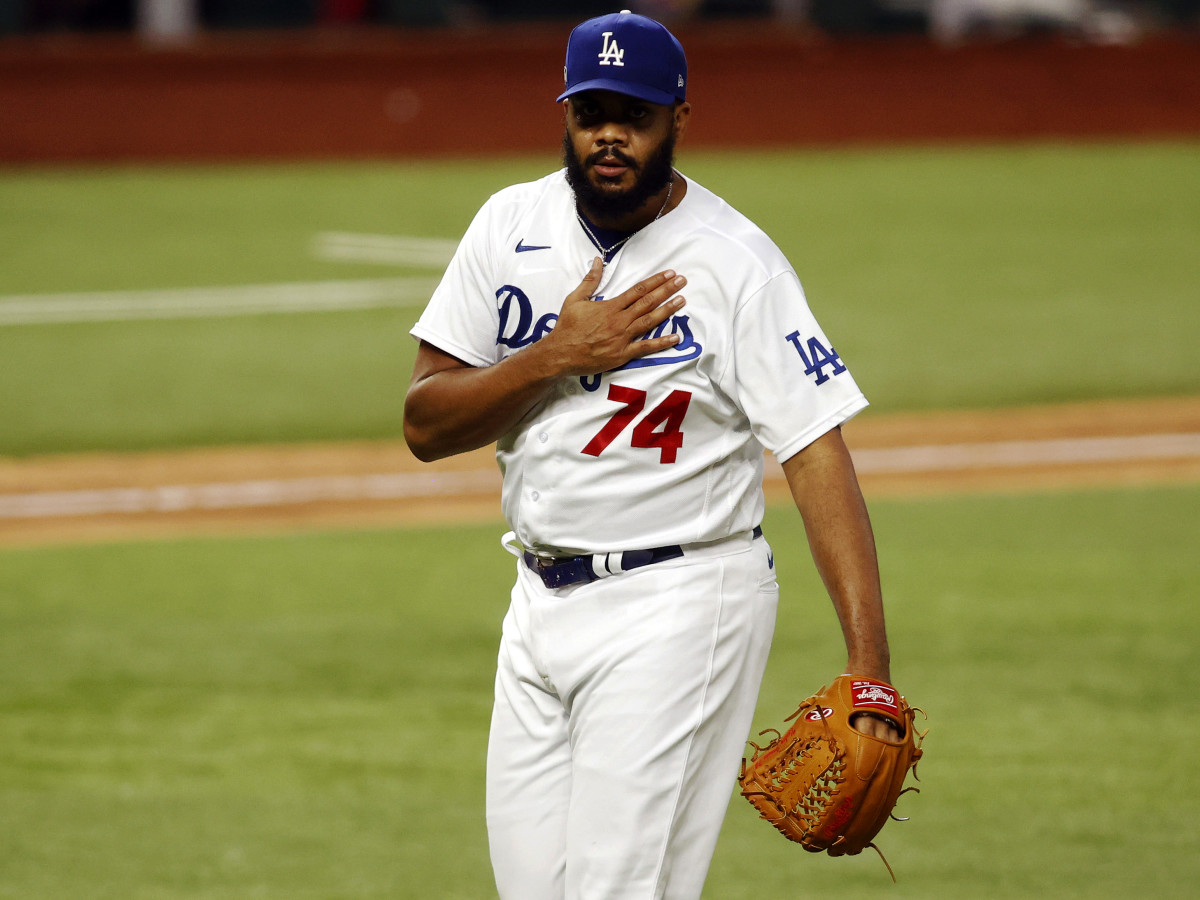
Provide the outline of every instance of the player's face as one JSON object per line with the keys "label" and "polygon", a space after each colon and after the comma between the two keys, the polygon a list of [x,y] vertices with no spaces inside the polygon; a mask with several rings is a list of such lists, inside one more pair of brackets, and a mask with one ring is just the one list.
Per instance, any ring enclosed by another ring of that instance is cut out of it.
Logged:
{"label": "player's face", "polygon": [[617,225],[653,205],[656,213],[671,176],[675,142],[685,128],[691,106],[685,103],[669,106],[654,104],[611,91],[587,91],[565,100],[566,124],[564,139],[564,159],[568,179],[582,206],[599,222]]}

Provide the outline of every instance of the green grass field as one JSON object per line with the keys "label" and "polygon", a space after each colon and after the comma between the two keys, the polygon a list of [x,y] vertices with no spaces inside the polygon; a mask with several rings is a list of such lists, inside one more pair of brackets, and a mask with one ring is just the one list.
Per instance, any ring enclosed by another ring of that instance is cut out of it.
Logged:
{"label": "green grass field", "polygon": [[[0,900],[231,898],[485,900],[493,896],[482,817],[483,765],[493,662],[513,561],[496,546],[500,521],[484,526],[0,549]],[[930,713],[922,794],[902,801],[911,822],[887,826],[880,842],[900,881],[894,887],[874,854],[839,861],[800,852],[734,798],[708,884],[709,900],[771,896],[973,898],[1191,897],[1200,874],[1200,790],[1190,772],[1200,734],[1196,648],[1200,487],[875,502],[898,685]],[[1200,322],[1200,143],[682,155],[679,166],[763,224],[795,260],[816,311],[877,408],[890,411],[1200,392],[1195,349]],[[455,238],[488,192],[554,167],[553,158],[508,161],[0,172],[0,297],[430,274],[429,270],[320,260],[310,252],[314,234],[331,231]],[[419,309],[412,308],[156,321],[0,325],[0,455],[397,435],[414,346],[406,334]],[[834,617],[808,562],[795,510],[771,508],[766,525],[779,561],[785,599],[758,719],[773,724],[843,662]]]}
{"label": "green grass field", "polygon": [[[1200,330],[1200,144],[1181,144],[682,155],[682,170],[721,193],[767,229],[794,260],[816,312],[876,407],[890,411],[1196,392],[1195,339]],[[513,180],[536,177],[556,165],[552,158],[484,165],[468,162],[0,172],[0,296],[271,283],[434,273],[429,270],[320,260],[310,252],[314,236],[328,230],[456,239],[486,195]],[[415,346],[406,333],[420,311],[414,306],[373,311],[183,320],[0,326],[0,454],[177,446],[213,443],[394,436]]]}
{"label": "green grass field", "polygon": [[[0,898],[485,898],[493,896],[482,819],[482,770],[494,653],[512,562],[495,544],[496,526],[0,551]],[[901,801],[911,821],[887,826],[879,841],[899,877],[895,888],[873,853],[836,861],[786,843],[735,796],[705,896],[715,900],[777,896],[973,898],[1192,897],[1199,876],[1200,786],[1190,775],[1200,734],[1194,549],[1200,541],[1200,489],[876,503],[874,511],[890,600],[897,681],[930,713],[921,794]],[[759,709],[763,723],[774,723],[840,664],[833,614],[809,569],[795,512],[773,508],[766,525],[780,562],[784,597],[776,643]],[[454,546],[453,567],[429,566]]]}

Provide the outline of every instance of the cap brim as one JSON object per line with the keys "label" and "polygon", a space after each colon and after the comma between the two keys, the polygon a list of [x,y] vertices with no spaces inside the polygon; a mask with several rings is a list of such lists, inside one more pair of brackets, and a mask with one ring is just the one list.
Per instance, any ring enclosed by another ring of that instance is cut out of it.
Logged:
{"label": "cap brim", "polygon": [[593,79],[576,84],[558,96],[555,102],[560,102],[578,93],[591,90],[606,90],[634,97],[649,102],[661,105],[673,105],[679,98],[674,94],[648,86],[614,79]]}

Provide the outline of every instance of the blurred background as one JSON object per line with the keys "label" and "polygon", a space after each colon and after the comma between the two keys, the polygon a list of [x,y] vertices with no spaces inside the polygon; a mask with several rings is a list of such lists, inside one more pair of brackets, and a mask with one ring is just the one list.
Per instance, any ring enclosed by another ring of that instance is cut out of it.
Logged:
{"label": "blurred background", "polygon": [[[5,0],[0,5],[0,27],[10,32],[134,30],[151,39],[182,38],[201,30],[253,27],[296,27],[368,23],[396,27],[416,26],[470,28],[492,23],[546,19],[579,19],[611,11],[614,4],[586,0],[305,0]],[[791,25],[804,24],[837,32],[930,31],[947,40],[983,31],[1006,32],[1027,28],[1062,29],[1105,40],[1125,40],[1138,30],[1194,24],[1198,7],[1193,0],[912,0],[626,0],[628,8],[674,23],[695,19],[768,18]]]}
{"label": "blurred background", "polygon": [[[0,0],[0,162],[379,157],[542,152],[557,146],[557,119],[546,111],[557,90],[566,30],[576,21],[620,6],[591,0]],[[885,141],[992,140],[1067,137],[1181,136],[1200,131],[1200,0],[628,0],[624,4],[669,22],[686,42],[693,75],[689,96],[705,113],[689,134],[689,146],[733,147]]]}

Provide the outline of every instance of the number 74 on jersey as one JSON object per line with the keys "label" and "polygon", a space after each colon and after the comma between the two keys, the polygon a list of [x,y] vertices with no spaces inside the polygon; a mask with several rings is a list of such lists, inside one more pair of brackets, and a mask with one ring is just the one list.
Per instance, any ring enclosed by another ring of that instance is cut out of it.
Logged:
{"label": "number 74 on jersey", "polygon": [[639,419],[649,398],[646,392],[638,389],[611,384],[607,399],[622,405],[580,452],[584,454],[598,457],[634,422],[631,435],[631,447],[641,449],[659,449],[661,463],[674,463],[683,441],[682,425],[692,396],[690,392],[675,389],[661,402]]}

